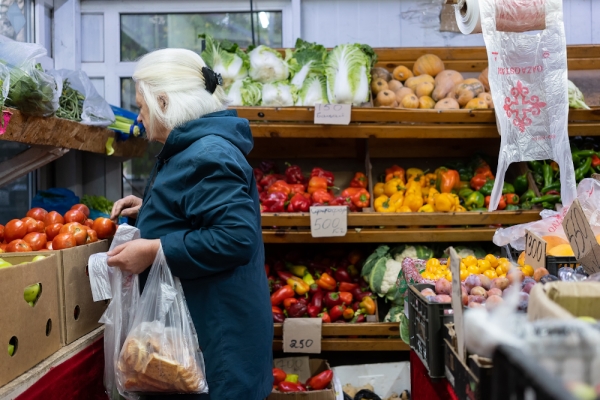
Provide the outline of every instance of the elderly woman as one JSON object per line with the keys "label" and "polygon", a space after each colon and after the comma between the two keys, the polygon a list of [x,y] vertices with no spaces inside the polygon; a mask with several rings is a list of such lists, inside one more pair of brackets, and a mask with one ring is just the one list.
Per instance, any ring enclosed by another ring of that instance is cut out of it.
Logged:
{"label": "elderly woman", "polygon": [[[163,49],[148,54],[138,62],[133,78],[136,83],[136,101],[140,109],[139,120],[146,127],[149,140],[164,143],[142,199],[130,196],[115,202],[111,217],[125,216],[136,219],[142,238],[117,247],[108,254],[108,265],[140,275],[141,283],[145,283],[149,269],[161,244],[172,274],[180,278],[205,362],[209,395],[174,395],[179,398],[224,400],[229,399],[261,400],[267,397],[272,387],[272,347],[273,329],[268,286],[264,266],[264,257],[257,186],[250,166],[245,158],[254,146],[248,120],[238,118],[235,111],[226,110],[227,97],[220,83],[220,76],[209,69],[198,54],[184,49]],[[157,399],[166,399],[172,396],[151,396]]]}

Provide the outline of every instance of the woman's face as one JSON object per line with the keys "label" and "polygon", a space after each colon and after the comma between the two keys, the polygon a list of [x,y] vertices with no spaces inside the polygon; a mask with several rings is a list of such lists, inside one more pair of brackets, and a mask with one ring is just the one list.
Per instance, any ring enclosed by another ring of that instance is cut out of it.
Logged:
{"label": "woman's face", "polygon": [[136,121],[143,124],[147,132],[147,136],[150,141],[156,141],[160,142],[164,144],[169,133],[167,129],[159,122],[155,121],[152,131],[149,130],[150,122],[149,110],[146,102],[143,95],[136,89],[136,103],[140,111]]}

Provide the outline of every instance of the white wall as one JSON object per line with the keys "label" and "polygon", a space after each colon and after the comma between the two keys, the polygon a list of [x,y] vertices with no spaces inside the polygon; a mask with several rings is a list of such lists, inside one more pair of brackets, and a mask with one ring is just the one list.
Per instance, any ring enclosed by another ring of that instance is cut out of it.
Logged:
{"label": "white wall", "polygon": [[[484,46],[482,34],[465,36],[459,33],[439,32],[439,6],[434,5],[440,1],[429,0],[302,0],[302,11],[301,18],[303,39],[316,42],[331,47],[341,43],[354,42],[366,43],[374,47],[429,47],[452,46]],[[563,0],[565,27],[568,44],[600,44],[600,0]]]}

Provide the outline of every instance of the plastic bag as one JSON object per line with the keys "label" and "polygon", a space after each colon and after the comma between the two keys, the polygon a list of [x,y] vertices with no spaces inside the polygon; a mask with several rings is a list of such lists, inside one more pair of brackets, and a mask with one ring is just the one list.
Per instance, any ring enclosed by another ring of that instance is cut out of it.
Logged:
{"label": "plastic bag", "polygon": [[[140,297],[140,291],[138,275],[123,273],[120,269],[112,268],[107,265],[107,253],[99,253],[91,256],[88,265],[88,270],[93,299],[97,301],[112,299],[105,312],[99,322],[104,323],[104,356],[105,360],[104,377],[104,382],[107,394],[111,400],[121,399],[116,382],[116,364],[124,342],[131,328],[135,311]],[[110,247],[111,250],[124,243],[140,238],[140,232],[137,228],[124,224],[118,227]]]}
{"label": "plastic bag", "polygon": [[64,69],[52,70],[46,71],[55,78],[59,92],[62,97],[64,80],[68,80],[71,88],[82,94],[84,98],[81,113],[81,123],[86,125],[99,126],[110,126],[115,120],[115,116],[110,106],[98,93],[86,73],[82,71],[76,71]]}
{"label": "plastic bag", "polygon": [[42,46],[37,44],[17,42],[0,35],[0,62],[8,67],[10,74],[10,86],[8,98],[5,102],[7,106],[19,109],[23,114],[37,116],[49,116],[55,113],[59,105],[59,97],[60,93],[52,76],[44,72],[36,62],[36,58],[47,55],[46,49]]}
{"label": "plastic bag", "polygon": [[39,207],[49,211],[56,211],[62,215],[63,215],[74,205],[80,203],[79,197],[71,190],[64,188],[51,188],[44,191],[38,191],[32,200],[31,208]]}
{"label": "plastic bag", "polygon": [[[2,110],[5,100],[8,96],[10,81],[10,75],[8,67],[0,62],[0,110]],[[1,120],[0,123],[1,125]]]}
{"label": "plastic bag", "polygon": [[[566,45],[561,0],[479,0],[481,26],[488,53],[490,87],[496,109],[496,115],[501,134],[501,147],[496,178],[489,207],[491,212],[498,207],[506,171],[510,163],[522,161],[554,159],[560,167],[562,201],[565,206],[570,205],[575,197],[576,182],[567,131],[568,103]],[[540,33],[520,33],[525,31],[545,27]]]}
{"label": "plastic bag", "polygon": [[120,354],[117,366],[117,383],[121,394],[127,398],[136,398],[138,393],[208,393],[208,387],[205,378],[204,362],[190,314],[186,304],[179,279],[172,276],[161,247],[152,266],[135,314],[132,330],[128,335]]}

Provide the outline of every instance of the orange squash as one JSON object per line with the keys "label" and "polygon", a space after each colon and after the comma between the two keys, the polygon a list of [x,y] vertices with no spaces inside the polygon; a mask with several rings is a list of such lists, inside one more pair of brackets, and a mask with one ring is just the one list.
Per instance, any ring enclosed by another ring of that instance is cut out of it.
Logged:
{"label": "orange squash", "polygon": [[479,80],[471,78],[473,79],[467,79],[461,83],[456,86],[454,92],[454,97],[457,101],[461,107],[466,106],[469,101],[477,97],[481,93],[485,90],[482,84]]}
{"label": "orange squash", "polygon": [[456,100],[452,98],[444,98],[436,103],[434,108],[436,109],[443,110],[455,110],[460,109],[460,106]]}
{"label": "orange squash", "polygon": [[407,87],[404,87],[399,90],[395,92],[396,100],[399,104],[400,104],[405,96],[414,94],[414,91],[411,89]]}
{"label": "orange squash", "polygon": [[417,59],[413,67],[413,71],[415,75],[419,75],[426,74],[435,77],[444,70],[444,64],[442,60],[437,56],[433,54],[425,54]]}
{"label": "orange squash", "polygon": [[405,108],[414,109],[419,108],[419,100],[416,95],[412,94],[408,95],[403,98],[400,104],[401,107]]}
{"label": "orange squash", "polygon": [[431,96],[436,102],[446,97],[453,92],[455,87],[464,80],[463,76],[459,72],[452,70],[444,70],[435,77],[434,84],[435,88]]}
{"label": "orange squash", "polygon": [[388,82],[392,79],[392,75],[391,74],[387,69],[379,67],[376,67],[371,69],[371,74],[372,80],[375,80],[380,78],[386,80],[384,81]]}
{"label": "orange squash", "polygon": [[423,96],[419,98],[419,108],[422,109],[432,109],[434,108],[436,103],[435,102],[431,97],[427,96]]}
{"label": "orange squash", "polygon": [[381,78],[376,78],[371,84],[371,89],[372,91],[375,96],[379,93],[384,90],[388,90],[388,84],[385,80]]}
{"label": "orange squash", "polygon": [[418,97],[427,96],[431,96],[432,93],[434,89],[434,84],[430,82],[424,82],[416,86],[415,93]]}
{"label": "orange squash", "polygon": [[478,98],[474,98],[468,102],[464,108],[467,109],[486,109],[488,108],[487,103],[485,100]]}
{"label": "orange squash", "polygon": [[489,79],[488,72],[489,74],[488,67],[486,67],[481,73],[478,78],[481,83],[482,83],[484,87],[487,92],[490,92]]}
{"label": "orange squash", "polygon": [[393,79],[388,82],[388,89],[394,92],[398,91],[399,90],[404,86],[400,81]]}
{"label": "orange squash", "polygon": [[376,98],[375,101],[375,106],[382,107],[393,107],[396,102],[396,98],[395,94],[391,91],[387,90],[382,90],[382,91],[378,93]]}
{"label": "orange squash", "polygon": [[405,87],[408,87],[415,91],[417,86],[422,83],[428,82],[432,84],[434,84],[435,80],[434,79],[431,75],[424,74],[418,76],[407,79],[405,83],[404,82]]}
{"label": "orange squash", "polygon": [[487,103],[487,107],[490,109],[493,109],[494,107],[493,99],[491,94],[489,93],[483,92],[485,93],[480,93],[477,97],[477,98],[482,99]]}
{"label": "orange squash", "polygon": [[414,76],[412,72],[406,66],[402,65],[400,65],[394,69],[392,73],[393,79],[403,82],[410,78]]}

